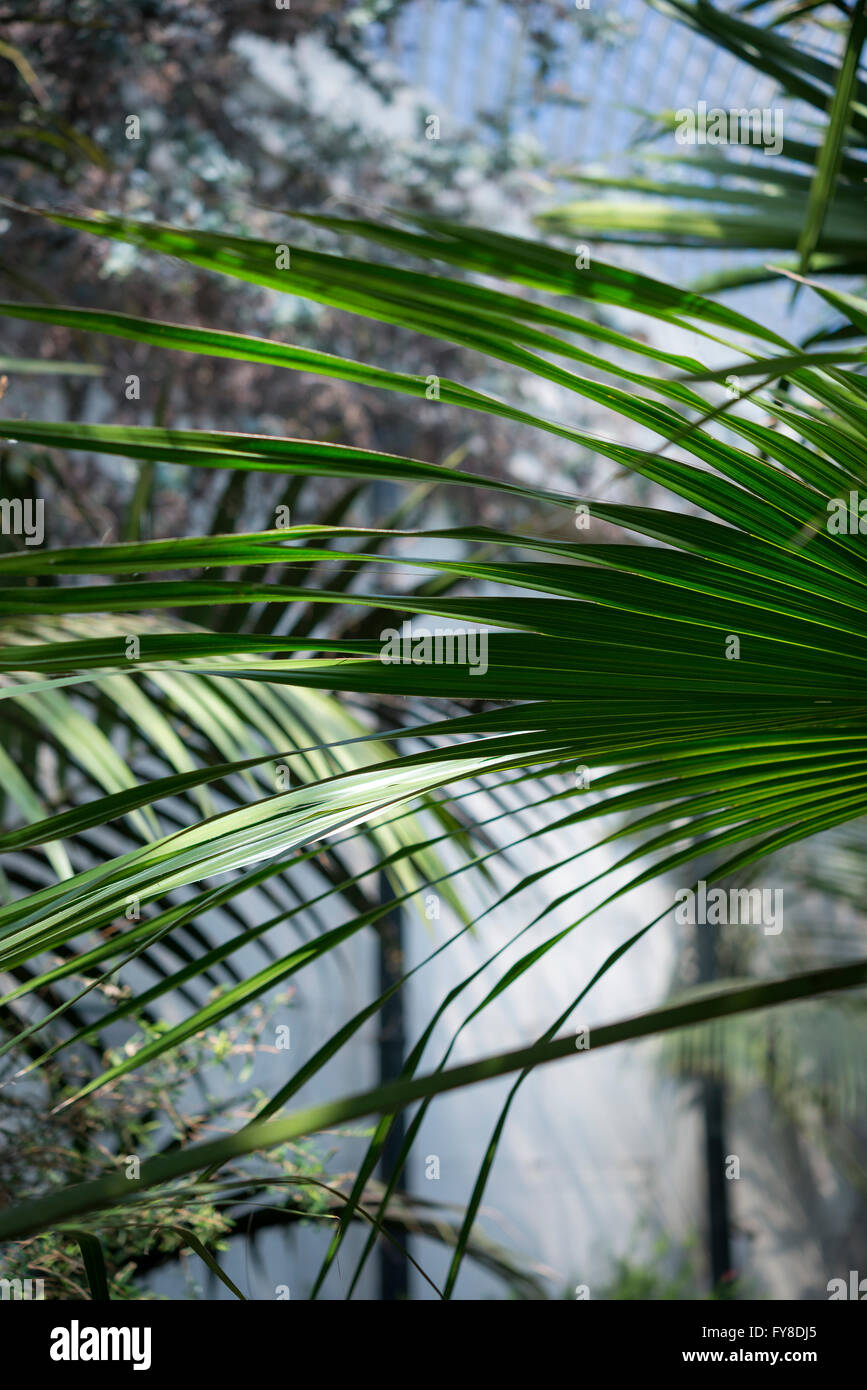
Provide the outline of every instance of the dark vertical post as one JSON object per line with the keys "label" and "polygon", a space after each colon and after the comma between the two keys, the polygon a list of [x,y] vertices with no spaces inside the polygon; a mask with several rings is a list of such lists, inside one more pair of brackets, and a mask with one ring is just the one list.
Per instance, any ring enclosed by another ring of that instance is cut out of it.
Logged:
{"label": "dark vertical post", "polygon": [[[397,990],[380,1010],[379,1059],[380,1081],[385,1082],[396,1078],[402,1069],[405,1053],[404,1003],[401,990]],[[395,906],[379,920],[379,984],[381,994],[390,988],[404,973],[401,907]],[[409,1291],[408,1262],[402,1251],[391,1240],[381,1239],[380,1244],[380,1296],[383,1301],[407,1300]],[[405,1136],[405,1124],[402,1111],[395,1115],[380,1161],[380,1177],[387,1183],[396,1172],[400,1152]],[[387,875],[382,871],[379,876],[380,899],[383,904],[393,900],[394,896]],[[385,1228],[403,1245],[406,1238],[402,1229],[389,1227],[387,1221]]]}
{"label": "dark vertical post", "polygon": [[[731,1273],[730,1226],[728,1203],[728,1187],[725,1172],[726,1149],[725,1138],[725,1085],[723,1077],[707,1077],[702,1083],[702,1107],[704,1119],[707,1178],[709,1247],[712,1288],[723,1293]],[[717,956],[713,925],[697,925],[698,974],[701,982],[709,982],[717,978]]]}

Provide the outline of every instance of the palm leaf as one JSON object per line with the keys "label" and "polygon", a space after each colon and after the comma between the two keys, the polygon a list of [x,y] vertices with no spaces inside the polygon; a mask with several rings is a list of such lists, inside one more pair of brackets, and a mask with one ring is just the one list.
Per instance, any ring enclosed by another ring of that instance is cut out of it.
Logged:
{"label": "palm leaf", "polygon": [[[713,856],[713,876],[742,873],[771,852],[867,814],[863,665],[865,558],[860,535],[826,531],[827,506],[863,473],[857,450],[866,426],[862,384],[845,359],[810,361],[772,333],[715,303],[603,265],[585,283],[551,247],[427,221],[422,232],[380,231],[416,255],[564,294],[621,304],[667,323],[693,320],[701,333],[733,333],[788,353],[786,371],[801,391],[793,403],[765,391],[756,396],[781,428],[759,422],[737,401],[721,412],[693,386],[661,375],[672,368],[700,380],[703,363],[648,350],[659,372],[639,373],[561,337],[595,329],[516,293],[489,292],[452,276],[403,271],[320,252],[293,255],[292,272],[275,272],[271,244],[105,218],[62,222],[180,256],[191,263],[445,339],[556,385],[656,434],[663,446],[654,451],[591,435],[449,382],[449,403],[541,426],[644,476],[703,514],[614,504],[506,483],[372,450],[216,432],[8,421],[19,447],[77,448],[189,466],[489,487],[524,498],[553,521],[568,505],[640,539],[627,545],[474,527],[404,530],[321,525],[266,532],[14,554],[0,558],[7,637],[0,654],[7,703],[57,742],[99,789],[101,804],[42,817],[10,843],[27,848],[128,815],[127,846],[0,907],[0,960],[5,970],[40,970],[46,951],[93,961],[94,933],[122,916],[127,898],[168,906],[143,929],[122,930],[120,947],[138,949],[152,931],[175,931],[173,895],[229,871],[238,883],[367,825],[376,855],[416,874],[397,883],[402,898],[430,879],[435,839],[405,819],[421,797],[432,812],[463,783],[590,767],[603,798],[588,805],[578,786],[560,793],[566,812],[538,833],[555,833],[611,814],[615,827],[593,843],[626,846],[599,878],[618,873],[617,886],[502,973],[462,1026],[596,911],[646,882]],[[517,1075],[574,1052],[573,1040],[556,1036],[589,989],[653,923],[618,948],[536,1045],[459,1067],[419,1072],[439,1005],[398,1080],[349,1100],[280,1119],[271,1118],[386,1000],[388,990],[336,1033],[241,1133],[145,1164],[142,1190],[326,1126],[383,1113],[322,1273],[334,1257],[397,1108],[494,1075]],[[380,567],[399,564],[421,580],[408,594],[343,587],[340,603],[391,617],[420,613],[484,626],[489,648],[483,683],[468,664],[385,664],[376,638],[334,638],[322,623],[288,639],[198,631],[172,617],[172,610],[300,601],[331,611],[335,596],[306,582],[316,565],[334,561],[363,582]],[[154,749],[184,705],[195,709],[217,786],[247,775],[230,802],[191,820],[194,802],[168,834],[151,821],[166,796],[188,797],[212,779],[168,742],[151,789],[136,787],[97,738],[81,748],[72,692],[124,704],[149,691],[138,720]],[[485,704],[387,732],[372,743],[363,724],[331,729],[299,786],[263,798],[254,777],[263,745],[305,748],[294,719],[315,726],[316,689]],[[231,335],[62,309],[62,322],[143,342],[344,375],[366,386],[418,395],[420,383],[398,374]],[[388,904],[358,904],[347,923],[286,950],[89,1083],[82,1095],[166,1052],[376,921]],[[594,1047],[865,982],[861,964],[726,991],[595,1031]],[[124,1201],[129,1186],[106,1178],[0,1217],[0,1236],[9,1237]],[[231,956],[232,942],[202,949],[171,976],[104,1016],[108,1025],[190,983]],[[502,1113],[455,1245],[446,1294],[453,1290],[507,1111]],[[593,845],[494,891],[493,902],[505,901]],[[624,381],[617,387],[552,363],[542,349]],[[246,579],[154,577],[242,565]],[[300,568],[298,584],[269,580],[269,565]],[[141,631],[140,657],[126,660],[122,635]],[[9,311],[50,323],[47,306],[9,306]],[[439,839],[451,842],[461,822],[440,816]],[[743,643],[739,661],[725,656],[731,634]],[[441,559],[444,540],[460,547],[464,558]],[[375,229],[355,223],[341,230],[376,239]],[[69,1034],[45,1048],[39,1062],[68,1045]],[[684,458],[661,456],[670,439]],[[373,1233],[386,1217],[387,1187]],[[256,728],[257,750],[240,735]],[[461,588],[428,585],[431,575]]]}

